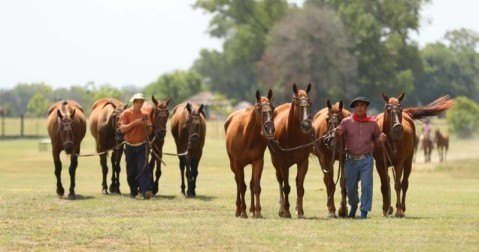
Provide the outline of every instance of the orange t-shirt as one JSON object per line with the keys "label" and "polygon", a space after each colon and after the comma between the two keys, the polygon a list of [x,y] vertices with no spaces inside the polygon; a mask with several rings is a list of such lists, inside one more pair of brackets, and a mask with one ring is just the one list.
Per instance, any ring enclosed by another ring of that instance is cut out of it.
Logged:
{"label": "orange t-shirt", "polygon": [[[146,130],[144,124],[140,124],[135,126],[128,131],[124,133],[124,140],[129,144],[134,144],[132,145],[139,144],[145,142],[146,138]],[[149,116],[146,112],[142,111],[135,111],[131,108],[124,111],[121,115],[119,121],[119,125],[126,125],[137,119],[144,118],[147,120],[149,125],[151,125],[151,122]]]}

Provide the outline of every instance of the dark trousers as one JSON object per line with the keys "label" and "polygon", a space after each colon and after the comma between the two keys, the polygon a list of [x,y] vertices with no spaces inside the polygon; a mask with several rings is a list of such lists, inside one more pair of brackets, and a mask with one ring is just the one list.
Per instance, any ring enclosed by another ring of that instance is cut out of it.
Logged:
{"label": "dark trousers", "polygon": [[126,163],[127,179],[130,189],[130,194],[136,196],[138,193],[138,187],[140,187],[140,190],[143,195],[148,191],[151,191],[151,177],[149,165],[147,164],[146,147],[146,143],[138,146],[133,146],[125,144],[124,152],[125,152]]}

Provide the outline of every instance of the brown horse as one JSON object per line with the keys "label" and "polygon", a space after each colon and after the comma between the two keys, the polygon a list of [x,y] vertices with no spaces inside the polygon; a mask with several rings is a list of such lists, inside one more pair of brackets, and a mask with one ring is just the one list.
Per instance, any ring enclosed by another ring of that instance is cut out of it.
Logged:
{"label": "brown horse", "polygon": [[421,107],[415,107],[403,109],[400,103],[404,97],[404,93],[397,97],[388,97],[385,93],[381,93],[386,103],[384,108],[384,112],[377,116],[377,122],[381,130],[388,136],[387,141],[383,146],[374,149],[374,157],[376,161],[376,167],[381,180],[381,190],[383,198],[383,214],[385,217],[392,213],[389,177],[388,172],[388,167],[393,166],[394,183],[394,187],[396,191],[396,217],[404,217],[406,209],[406,194],[409,183],[408,179],[411,172],[415,138],[416,133],[415,130],[414,120],[430,116],[435,116],[449,109],[455,102],[444,95],[428,105]]}
{"label": "brown horse", "polygon": [[[163,152],[162,151],[167,130],[166,129],[167,122],[169,115],[168,104],[169,106],[170,98],[164,101],[160,101],[156,100],[154,96],[152,96],[152,102],[144,103],[142,109],[149,114],[150,120],[152,123],[152,134],[150,137],[152,151],[152,155],[149,164],[150,170],[152,175],[153,183],[152,193],[155,195],[159,192],[159,180],[161,176],[162,172],[161,167]],[[156,165],[156,172],[155,170]]]}
{"label": "brown horse", "polygon": [[256,104],[252,107],[234,112],[228,117],[225,123],[226,148],[230,162],[230,167],[234,174],[237,187],[236,210],[236,217],[240,216],[247,219],[245,193],[247,188],[244,179],[244,166],[252,164],[252,175],[250,183],[251,199],[250,214],[255,218],[262,218],[260,199],[261,189],[260,182],[262,174],[264,162],[264,153],[269,139],[273,137],[275,130],[273,120],[273,107],[271,103],[272,91],[270,88],[267,97],[261,97],[259,90],[256,93]]}
{"label": "brown horse", "polygon": [[[195,192],[198,173],[198,167],[202,154],[205,141],[206,128],[205,115],[203,108],[203,104],[200,105],[187,103],[183,103],[178,105],[172,110],[171,127],[172,134],[175,140],[179,161],[182,182],[181,187],[182,193],[188,197],[196,197],[196,192]],[[184,178],[186,174],[188,185],[186,195],[185,192],[185,183]]]}
{"label": "brown horse", "polygon": [[70,154],[70,165],[69,169],[70,179],[70,185],[68,199],[76,199],[75,190],[75,181],[76,169],[78,165],[78,156],[80,152],[80,148],[81,142],[85,135],[86,131],[86,122],[83,108],[76,102],[72,100],[63,100],[55,103],[49,108],[47,121],[48,133],[50,137],[52,146],[52,152],[55,168],[55,174],[57,181],[57,187],[56,192],[59,197],[63,197],[64,193],[64,189],[61,182],[61,178],[62,164],[60,158],[61,151],[64,150],[66,154]]}
{"label": "brown horse", "polygon": [[294,95],[291,103],[286,103],[281,105],[276,108],[273,115],[274,119],[275,131],[274,138],[277,145],[269,145],[273,166],[275,167],[277,180],[279,184],[280,200],[279,217],[291,218],[291,214],[289,210],[290,205],[288,197],[291,189],[289,183],[289,168],[296,163],[297,167],[296,187],[297,191],[297,202],[296,207],[298,218],[304,218],[303,202],[304,190],[304,179],[307,173],[309,162],[308,158],[312,148],[310,144],[314,139],[312,131],[311,101],[308,94],[312,88],[310,83],[305,90],[298,90],[296,84],[293,84],[293,91]]}
{"label": "brown horse", "polygon": [[440,158],[440,162],[446,161],[446,157],[449,145],[449,136],[445,133],[441,133],[439,129],[436,129],[435,133],[435,137],[434,141],[435,141],[438,152]]}
{"label": "brown horse", "polygon": [[432,150],[434,147],[432,139],[427,135],[422,135],[421,138],[422,148],[424,152],[425,160],[426,163],[431,161],[431,158]]}
{"label": "brown horse", "polygon": [[345,217],[347,213],[344,167],[345,153],[341,149],[343,139],[329,138],[325,137],[335,129],[344,118],[350,116],[351,112],[343,108],[343,102],[342,100],[334,105],[331,105],[329,98],[327,101],[327,107],[320,110],[313,118],[313,126],[315,139],[323,138],[320,144],[314,147],[313,152],[318,158],[323,172],[323,180],[327,190],[327,204],[329,216],[336,218],[336,210],[334,202],[334,195],[336,188],[334,181],[334,172],[333,168],[335,160],[338,160],[341,168],[338,172],[340,174],[341,198],[340,208],[338,212],[339,216]]}
{"label": "brown horse", "polygon": [[111,184],[109,188],[110,193],[114,193],[121,194],[120,189],[120,179],[119,179],[121,168],[120,164],[123,150],[123,137],[119,130],[118,120],[125,107],[123,103],[118,100],[111,98],[102,98],[93,103],[89,119],[90,131],[96,142],[96,149],[100,157],[100,164],[102,168],[102,194],[108,194],[108,187],[107,180],[108,170],[107,159],[108,151],[112,149],[112,154],[110,159],[112,170]]}

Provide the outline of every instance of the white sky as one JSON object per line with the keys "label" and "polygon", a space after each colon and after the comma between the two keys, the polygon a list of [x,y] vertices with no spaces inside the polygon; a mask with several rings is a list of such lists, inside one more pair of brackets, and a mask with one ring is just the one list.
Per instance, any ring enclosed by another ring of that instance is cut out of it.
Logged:
{"label": "white sky", "polygon": [[[221,49],[221,41],[209,37],[206,32],[210,16],[204,14],[202,10],[194,10],[190,7],[196,0],[143,0],[139,1],[119,0],[0,0],[0,88],[12,88],[18,83],[44,82],[55,88],[75,85],[83,85],[91,81],[99,85],[106,83],[120,87],[127,85],[142,87],[157,79],[162,73],[188,69],[199,56],[199,52],[202,48]],[[433,4],[424,7],[421,33],[417,38],[421,46],[439,40],[446,31],[463,27],[479,32],[479,0],[433,0]],[[289,2],[303,2],[300,0],[293,0]]]}

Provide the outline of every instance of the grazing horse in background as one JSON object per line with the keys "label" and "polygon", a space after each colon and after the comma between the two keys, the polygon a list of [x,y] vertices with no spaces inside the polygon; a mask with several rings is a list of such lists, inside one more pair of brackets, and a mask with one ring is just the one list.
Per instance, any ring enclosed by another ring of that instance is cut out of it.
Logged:
{"label": "grazing horse in background", "polygon": [[[202,154],[205,141],[206,127],[205,114],[203,110],[203,104],[200,105],[187,103],[183,103],[178,105],[172,110],[171,127],[172,134],[175,140],[178,155],[180,163],[179,165],[181,173],[181,177],[182,181],[181,188],[182,193],[188,197],[196,197],[196,192],[195,192],[198,173],[198,167]],[[188,185],[186,195],[185,192],[185,185],[184,178],[186,174]]]}
{"label": "grazing horse in background", "polygon": [[110,159],[112,170],[111,184],[109,188],[110,193],[121,194],[120,189],[120,179],[119,179],[121,168],[120,164],[123,150],[123,135],[119,130],[118,120],[125,107],[123,103],[118,100],[111,98],[101,98],[93,103],[89,119],[90,131],[96,142],[96,150],[100,157],[100,164],[102,168],[102,194],[108,194],[108,187],[107,180],[108,170],[107,159],[108,151],[112,149],[112,154]]}
{"label": "grazing horse in background", "polygon": [[[169,115],[168,104],[169,106],[170,98],[164,101],[160,101],[156,100],[154,96],[152,96],[152,102],[144,103],[142,109],[149,114],[150,120],[152,123],[152,135],[149,137],[151,142],[152,154],[149,164],[150,169],[152,176],[153,182],[152,191],[153,195],[157,194],[159,190],[159,180],[162,173],[161,166],[163,154],[162,150],[167,130],[166,129],[167,122]],[[156,165],[156,172],[155,170]]]}
{"label": "grazing horse in background", "polygon": [[235,217],[240,216],[247,219],[245,193],[247,188],[244,179],[244,166],[252,164],[252,175],[250,183],[251,199],[250,214],[255,218],[262,218],[260,199],[261,189],[260,182],[262,174],[264,162],[264,153],[269,140],[273,137],[275,130],[273,120],[273,107],[271,102],[272,94],[272,90],[270,89],[267,97],[261,97],[259,90],[256,93],[256,103],[254,106],[241,110],[233,112],[227,119],[224,126],[226,139],[226,148],[230,162],[230,167],[234,174],[237,187],[236,210]]}
{"label": "grazing horse in background", "polygon": [[340,208],[338,212],[339,216],[346,217],[347,213],[346,195],[344,171],[344,166],[345,154],[342,150],[343,142],[343,138],[331,138],[325,137],[329,134],[336,128],[343,119],[351,115],[351,112],[343,108],[343,100],[335,104],[333,106],[328,98],[327,103],[327,107],[320,110],[313,118],[313,126],[315,139],[323,138],[319,145],[316,145],[313,149],[313,153],[317,156],[324,175],[323,178],[324,183],[327,189],[327,197],[328,216],[336,218],[336,208],[334,202],[334,195],[336,188],[334,181],[334,171],[333,167],[336,160],[339,161],[340,167],[341,170],[338,170],[338,177],[340,173],[341,199]]}
{"label": "grazing horse in background", "polygon": [[[286,103],[281,105],[276,108],[273,115],[275,128],[274,141],[269,147],[273,165],[275,167],[277,180],[279,184],[280,200],[279,217],[291,218],[289,198],[289,194],[291,189],[289,183],[289,168],[296,163],[297,166],[297,175],[296,179],[297,199],[296,209],[298,218],[304,218],[303,202],[304,190],[304,180],[308,170],[309,160],[309,154],[312,150],[311,144],[314,140],[312,129],[311,102],[308,94],[312,88],[310,83],[305,90],[298,90],[296,84],[293,84],[293,91],[294,95],[291,103]],[[286,148],[292,148],[288,151]]]}
{"label": "grazing horse in background", "polygon": [[424,150],[425,160],[426,163],[431,161],[431,158],[432,150],[434,147],[432,139],[427,135],[422,135],[421,137],[422,149]]}
{"label": "grazing horse in background", "polygon": [[385,144],[379,147],[374,149],[374,157],[376,161],[376,167],[381,180],[381,190],[383,198],[383,214],[385,217],[392,213],[393,209],[391,205],[390,185],[388,171],[388,167],[393,166],[394,186],[396,193],[396,217],[404,217],[406,209],[406,194],[409,183],[408,179],[412,169],[412,161],[414,152],[415,130],[414,120],[430,116],[435,116],[442,113],[451,107],[455,102],[444,95],[428,105],[421,107],[402,108],[400,102],[405,96],[404,91],[399,97],[388,97],[385,93],[381,93],[386,103],[384,108],[384,112],[377,116],[377,122],[382,132],[388,136]]}
{"label": "grazing horse in background", "polygon": [[50,137],[52,146],[52,152],[55,168],[55,174],[57,181],[57,187],[56,192],[59,197],[63,197],[64,193],[64,189],[61,182],[61,178],[62,164],[60,158],[60,153],[63,149],[66,154],[70,154],[70,165],[69,170],[70,178],[69,199],[75,199],[76,197],[74,189],[75,187],[75,181],[76,169],[78,165],[78,156],[80,153],[80,148],[81,142],[86,133],[86,121],[83,109],[78,103],[72,100],[63,100],[55,103],[49,108],[47,121],[48,133]]}
{"label": "grazing horse in background", "polygon": [[436,129],[435,134],[435,141],[438,152],[440,158],[440,162],[446,161],[446,157],[449,145],[449,136],[445,133],[441,133],[439,129]]}

